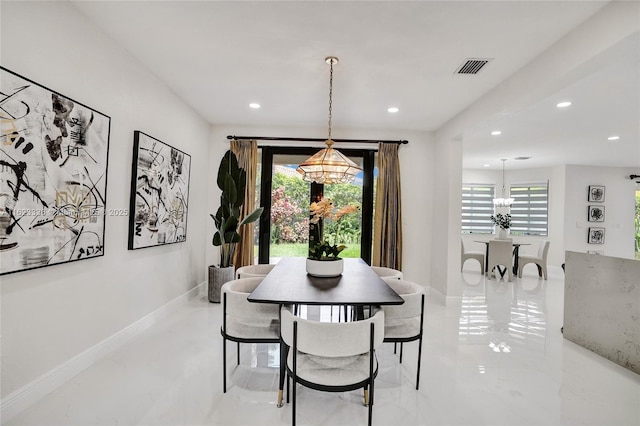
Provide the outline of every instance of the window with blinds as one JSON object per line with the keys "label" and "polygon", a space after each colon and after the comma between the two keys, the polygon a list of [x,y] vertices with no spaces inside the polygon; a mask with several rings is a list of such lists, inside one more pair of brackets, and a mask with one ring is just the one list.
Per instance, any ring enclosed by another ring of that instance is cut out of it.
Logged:
{"label": "window with blinds", "polygon": [[489,234],[493,233],[493,225],[490,218],[494,211],[493,204],[495,189],[494,185],[480,184],[463,184],[462,189],[462,233],[482,233]]}
{"label": "window with blinds", "polygon": [[548,235],[548,181],[529,184],[512,184],[510,188],[510,197],[514,199],[513,205],[511,206],[510,213],[512,217],[511,234],[520,235],[535,235],[544,236]]}

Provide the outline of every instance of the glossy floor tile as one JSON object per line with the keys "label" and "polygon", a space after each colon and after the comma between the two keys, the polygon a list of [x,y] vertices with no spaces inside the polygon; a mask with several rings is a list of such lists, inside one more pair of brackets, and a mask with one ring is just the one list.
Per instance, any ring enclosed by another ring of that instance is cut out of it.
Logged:
{"label": "glossy floor tile", "polygon": [[[532,274],[511,282],[488,280],[469,265],[462,274],[463,296],[460,305],[444,307],[429,298],[427,304],[420,390],[415,390],[417,343],[405,344],[403,364],[399,364],[391,343],[379,349],[380,373],[377,380],[373,424],[383,425],[640,425],[640,376],[562,338],[563,277],[561,268],[550,268],[549,280],[545,281]],[[275,404],[278,378],[278,354],[276,345],[241,345],[241,366],[235,366],[235,344],[229,345],[229,390],[222,394],[220,324],[222,306],[208,303],[204,296],[196,299],[76,377],[7,423],[11,425],[287,425],[291,423],[291,407],[277,408]],[[367,411],[362,404],[361,392],[330,394],[299,387],[298,425],[366,425]]]}

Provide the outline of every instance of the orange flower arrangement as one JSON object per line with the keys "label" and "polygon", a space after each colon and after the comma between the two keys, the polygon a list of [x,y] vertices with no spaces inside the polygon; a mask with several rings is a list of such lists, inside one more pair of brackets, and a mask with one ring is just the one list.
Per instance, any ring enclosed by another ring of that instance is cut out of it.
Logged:
{"label": "orange flower arrangement", "polygon": [[351,205],[345,206],[333,214],[334,205],[331,199],[326,198],[316,202],[311,203],[310,208],[310,213],[313,217],[309,220],[311,224],[318,224],[321,219],[328,220],[333,220],[337,222],[336,231],[333,240],[333,244],[321,237],[318,241],[311,242],[309,250],[309,258],[316,260],[337,260],[340,253],[347,247],[343,244],[337,245],[339,235],[340,225],[339,226],[340,219],[346,215],[354,213],[358,211],[357,206]]}

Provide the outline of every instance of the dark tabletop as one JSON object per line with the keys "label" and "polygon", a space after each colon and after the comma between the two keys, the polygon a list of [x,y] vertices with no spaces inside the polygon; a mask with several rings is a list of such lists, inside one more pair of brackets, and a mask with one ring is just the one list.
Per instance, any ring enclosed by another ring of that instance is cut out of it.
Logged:
{"label": "dark tabletop", "polygon": [[309,276],[306,272],[306,258],[283,258],[248,297],[248,301],[253,302],[287,304],[326,305],[399,305],[405,301],[393,291],[362,259],[344,259],[344,272],[340,277],[322,278]]}

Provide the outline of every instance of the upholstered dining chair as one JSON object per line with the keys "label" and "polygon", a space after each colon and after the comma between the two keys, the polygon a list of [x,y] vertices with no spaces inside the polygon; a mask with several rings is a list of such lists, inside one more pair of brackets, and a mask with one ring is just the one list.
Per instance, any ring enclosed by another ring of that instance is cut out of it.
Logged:
{"label": "upholstered dining chair", "polygon": [[538,276],[543,277],[546,281],[548,277],[547,266],[547,260],[550,243],[550,241],[546,240],[541,242],[539,247],[537,256],[519,256],[518,277],[522,278],[522,271],[525,265],[531,263],[536,264],[538,271]]}
{"label": "upholstered dining chair", "polygon": [[403,273],[400,271],[392,268],[386,267],[375,266],[371,266],[371,267],[376,273],[379,277],[384,278],[390,278],[399,280],[403,279]]}
{"label": "upholstered dining chair", "polygon": [[221,333],[223,340],[223,392],[226,392],[226,364],[226,340],[237,342],[237,364],[240,365],[240,343],[276,343],[280,342],[279,331],[280,326],[279,317],[279,306],[274,304],[250,303],[247,299],[248,295],[259,285],[263,278],[259,277],[232,280],[226,283],[221,287],[223,310]]}
{"label": "upholstered dining chair", "polygon": [[297,384],[320,391],[335,392],[344,392],[364,388],[364,402],[368,407],[368,426],[372,421],[372,410],[374,402],[374,380],[378,371],[378,366],[375,350],[384,340],[384,311],[379,310],[368,319],[350,322],[321,322],[304,319],[296,316],[287,308],[282,308],[281,313],[281,334],[286,345],[290,347],[286,365],[288,378],[293,379],[292,392],[292,425],[296,425],[296,390]]}
{"label": "upholstered dining chair", "polygon": [[485,273],[484,269],[485,265],[485,254],[480,251],[465,251],[464,241],[462,238],[461,243],[461,272],[462,272],[465,261],[469,259],[476,259],[480,263],[481,269],[481,274]]}
{"label": "upholstered dining chair", "polygon": [[498,273],[500,264],[507,269],[508,277],[508,281],[513,281],[513,265],[512,261],[513,253],[513,244],[511,239],[507,240],[490,240],[489,243],[488,266],[487,270],[489,279],[493,276],[498,280]]}
{"label": "upholstered dining chair", "polygon": [[391,305],[382,307],[385,313],[385,333],[384,342],[393,342],[395,346],[400,342],[400,363],[402,363],[404,343],[418,340],[418,351],[416,381],[416,390],[419,389],[424,313],[425,293],[423,287],[416,283],[404,280],[384,279],[385,281],[405,302],[401,305]]}
{"label": "upholstered dining chair", "polygon": [[257,264],[255,265],[250,265],[241,267],[236,270],[236,279],[247,278],[260,277],[264,277],[277,265],[273,264]]}

